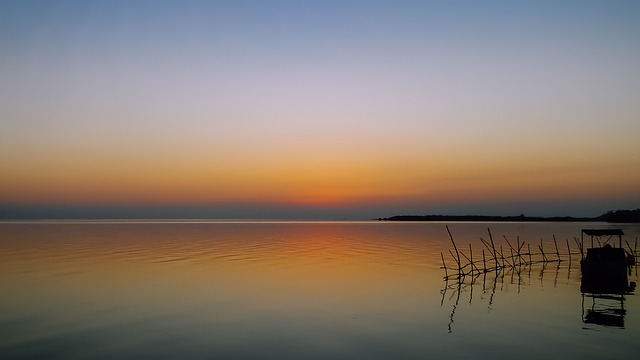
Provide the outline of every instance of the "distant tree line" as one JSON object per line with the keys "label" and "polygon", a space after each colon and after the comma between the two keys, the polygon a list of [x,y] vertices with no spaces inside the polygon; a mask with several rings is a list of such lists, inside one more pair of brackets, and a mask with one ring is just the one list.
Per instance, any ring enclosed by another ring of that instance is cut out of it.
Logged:
{"label": "distant tree line", "polygon": [[494,216],[472,215],[404,215],[394,216],[387,218],[379,218],[380,221],[467,221],[490,222],[575,222],[596,221],[622,223],[640,223],[640,209],[635,210],[615,210],[609,211],[597,217],[572,217],[568,216],[560,217],[532,217],[522,214],[518,216]]}
{"label": "distant tree line", "polygon": [[596,218],[598,221],[602,221],[620,223],[635,223],[640,222],[640,209],[636,209],[634,210],[615,210],[609,211],[600,216]]}

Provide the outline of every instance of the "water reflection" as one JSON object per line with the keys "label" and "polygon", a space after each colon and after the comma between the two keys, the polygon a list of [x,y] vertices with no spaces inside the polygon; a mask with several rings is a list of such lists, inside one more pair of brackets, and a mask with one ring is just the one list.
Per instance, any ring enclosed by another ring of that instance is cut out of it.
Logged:
{"label": "water reflection", "polygon": [[[559,262],[550,267],[548,263],[535,264],[519,267],[504,268],[469,277],[463,277],[455,281],[446,281],[441,291],[440,306],[451,306],[446,332],[453,333],[458,319],[458,311],[465,302],[474,307],[483,306],[488,314],[495,310],[495,304],[499,297],[518,298],[525,289],[527,293],[518,299],[524,308],[537,301],[556,301],[561,302],[568,298],[575,299],[575,294],[581,295],[582,330],[597,330],[602,327],[624,329],[627,312],[625,304],[628,295],[634,295],[636,281],[629,281],[627,277],[602,281],[580,278],[580,290],[573,287],[575,276],[580,277],[580,270],[574,266],[564,266]],[[552,290],[548,299],[539,298],[533,299],[523,297],[530,295],[539,297],[549,286]],[[502,301],[509,306],[519,307],[510,301]],[[544,317],[545,313],[538,316]]]}
{"label": "water reflection", "polygon": [[[637,283],[633,282],[628,283],[627,276],[617,278],[609,279],[606,281],[599,281],[583,277],[581,282],[582,304],[582,320],[584,324],[623,328],[625,327],[625,317],[627,312],[624,305],[627,295],[633,295]],[[590,305],[585,303],[585,298],[590,301]],[[586,329],[592,329],[589,327],[583,327]]]}
{"label": "water reflection", "polygon": [[[603,354],[620,357],[639,353],[640,321],[632,316],[625,317],[625,330],[613,339],[605,332],[582,332],[580,278],[577,260],[567,268],[568,261],[522,266],[469,277],[459,284],[449,283],[442,294],[441,254],[451,247],[444,223],[377,223],[179,222],[35,223],[0,224],[0,359],[42,358],[47,359],[91,358],[108,359],[127,358],[182,359],[225,358],[383,359],[464,358],[495,358],[496,350],[505,358],[533,359],[562,357],[587,358]],[[542,246],[551,259],[557,258],[552,233],[562,240],[580,231],[580,224],[490,224],[496,238],[507,237],[517,250],[523,242]],[[478,259],[483,254],[475,246],[488,224],[449,224],[461,248],[474,240],[474,255]],[[632,315],[640,308],[639,297],[625,297],[624,308]],[[572,346],[589,342],[589,349]],[[585,298],[585,308],[591,308],[590,298]]]}

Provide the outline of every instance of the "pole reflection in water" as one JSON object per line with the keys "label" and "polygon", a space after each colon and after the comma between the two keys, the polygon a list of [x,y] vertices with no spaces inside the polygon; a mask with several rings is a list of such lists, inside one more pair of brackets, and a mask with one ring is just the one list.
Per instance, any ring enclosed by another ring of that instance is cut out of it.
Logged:
{"label": "pole reflection in water", "polygon": [[[460,263],[474,260],[459,280],[450,277],[443,290],[441,261],[453,265],[447,251],[451,243],[444,223],[318,222],[234,222],[203,221],[183,222],[40,222],[0,224],[0,359],[34,358],[55,359],[83,358],[102,359],[126,358],[183,359],[223,358],[386,359],[461,358],[492,359],[499,350],[501,357],[518,359],[624,357],[640,352],[640,322],[640,298],[625,296],[624,332],[616,327],[600,327],[600,332],[582,330],[579,252],[557,247],[550,234],[570,239],[584,224],[490,224],[495,238],[487,237],[485,249],[477,237],[490,225],[485,223],[448,224],[456,238]],[[598,310],[602,299],[596,299],[595,308],[585,295],[585,308]],[[624,229],[634,236],[640,233],[640,226]],[[457,268],[448,268],[449,275],[457,273]],[[549,263],[541,262],[543,252]]]}
{"label": "pole reflection in water", "polygon": [[[572,286],[572,258],[579,255],[581,271],[579,279],[582,309],[582,323],[620,328],[624,330],[626,310],[624,304],[626,295],[634,294],[635,282],[629,283],[627,275],[631,275],[635,262],[628,259],[638,259],[634,248],[628,244],[629,250],[625,261],[615,263],[623,266],[623,271],[592,271],[596,264],[604,270],[609,270],[609,263],[597,263],[592,255],[597,253],[603,256],[613,252],[624,254],[624,248],[613,249],[610,245],[594,249],[588,249],[588,257],[584,257],[583,239],[574,238],[579,251],[572,251],[568,239],[566,253],[560,252],[555,235],[553,238],[554,251],[545,253],[544,242],[541,238],[538,252],[532,254],[530,244],[526,246],[527,252],[523,251],[525,243],[518,237],[514,245],[504,236],[509,252],[500,244],[494,241],[491,230],[487,229],[489,240],[479,239],[484,247],[481,260],[473,257],[472,247],[469,243],[469,257],[462,251],[447,227],[448,232],[454,251],[449,250],[449,254],[453,259],[455,268],[447,267],[444,254],[441,254],[445,285],[442,294],[441,307],[449,290],[453,293],[448,297],[452,307],[447,328],[449,333],[453,332],[456,312],[459,310],[461,293],[469,293],[469,306],[473,303],[473,289],[481,283],[483,297],[488,295],[487,313],[494,311],[494,303],[499,283],[499,293],[510,293],[509,287],[515,284],[517,296],[521,294],[524,280],[526,286],[531,286],[531,273],[534,268],[539,271],[539,286],[538,297],[548,281],[554,290],[565,285]],[[552,280],[545,280],[545,272],[549,263],[557,263]],[[566,284],[562,284],[560,273],[566,270]],[[585,297],[591,299],[591,306],[585,310]],[[615,230],[598,230],[598,233],[608,233]],[[526,305],[529,301],[522,298],[518,300]],[[485,256],[485,249],[489,254],[489,260]],[[546,294],[543,300],[549,300]],[[559,289],[560,294],[566,292]],[[637,279],[637,266],[635,272]]]}
{"label": "pole reflection in water", "polygon": [[[519,295],[524,287],[539,287],[542,291],[544,286],[550,284],[554,289],[565,286],[570,286],[570,283],[573,267],[556,266],[551,279],[548,274],[547,263],[500,269],[498,271],[462,278],[458,281],[446,281],[442,291],[441,305],[450,304],[451,308],[447,329],[448,333],[453,333],[456,320],[456,313],[460,306],[460,302],[464,294],[468,294],[468,302],[470,306],[474,305],[474,288],[479,287],[481,291],[480,302],[485,302],[486,312],[491,313],[494,309],[494,304],[498,296],[511,292],[510,286],[515,285],[515,294]],[[626,297],[634,294],[637,282],[631,281],[630,283],[626,277],[617,281],[598,282],[582,278],[580,284],[581,306],[583,329],[588,330],[595,330],[599,327],[610,327],[624,329],[627,312],[625,305]],[[535,267],[539,267],[537,282],[532,282],[531,274]],[[527,304],[529,300],[523,299],[523,304]],[[566,277],[566,282],[558,281]],[[559,292],[565,292],[562,288]]]}

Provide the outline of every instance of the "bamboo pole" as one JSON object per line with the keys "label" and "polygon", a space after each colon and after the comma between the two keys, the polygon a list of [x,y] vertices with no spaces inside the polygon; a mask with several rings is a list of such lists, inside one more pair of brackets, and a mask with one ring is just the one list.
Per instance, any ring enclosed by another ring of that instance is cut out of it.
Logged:
{"label": "bamboo pole", "polygon": [[575,241],[578,248],[580,252],[581,258],[582,261],[584,258],[583,242],[576,237],[574,237],[574,241]]}
{"label": "bamboo pole", "polygon": [[514,256],[514,252],[515,250],[508,240],[509,239],[505,236],[503,236],[509,247],[511,256],[510,258],[513,262],[513,266],[517,265],[516,264],[515,258]]}
{"label": "bamboo pole", "polygon": [[545,255],[543,248],[543,243],[542,238],[540,242],[539,248],[541,252],[543,257],[543,261],[544,263],[548,262],[548,261]]}
{"label": "bamboo pole", "polygon": [[479,273],[480,271],[477,267],[473,262],[473,255],[472,246],[470,242],[469,245],[470,255],[471,263],[472,267],[476,269]]}
{"label": "bamboo pole", "polygon": [[455,250],[457,256],[456,259],[458,267],[459,272],[460,274],[461,268],[461,264],[459,252],[456,245],[453,237],[448,227],[448,225],[445,225],[445,226],[450,238]]}
{"label": "bamboo pole", "polygon": [[568,238],[564,239],[566,240],[567,250],[568,248],[568,254],[569,266],[571,266],[572,258],[571,250],[570,249],[569,242]]}
{"label": "bamboo pole", "polygon": [[473,276],[473,268],[475,268],[479,273],[479,269],[477,269],[476,265],[473,263],[472,258],[467,257],[463,252],[460,252],[460,253],[469,263],[464,266],[465,267],[470,265],[472,268],[471,272]]}
{"label": "bamboo pole", "polygon": [[511,258],[514,263],[514,267],[515,266],[515,262],[513,248],[510,249]]}
{"label": "bamboo pole", "polygon": [[496,271],[499,265],[498,261],[496,248],[494,243],[493,238],[489,227],[487,229],[491,243],[491,246],[493,250],[495,262],[496,264]]}
{"label": "bamboo pole", "polygon": [[633,253],[633,249],[629,243],[629,242],[625,240],[625,242],[629,249],[629,252],[634,256],[636,255]]}
{"label": "bamboo pole", "polygon": [[500,249],[502,260],[503,262],[503,267],[507,267],[505,265],[504,266],[505,262],[511,267],[513,267],[513,265],[509,260],[508,258],[504,256],[504,253],[502,245],[501,244]]}
{"label": "bamboo pole", "polygon": [[524,241],[521,246],[519,236],[517,236],[517,246],[518,248],[517,255],[519,259],[520,263],[524,263],[526,261],[522,258],[521,254],[521,250],[523,245],[524,247]]}
{"label": "bamboo pole", "polygon": [[558,262],[562,261],[561,260],[559,251],[555,235],[552,235],[553,237],[555,247],[556,251],[557,259],[558,257]]}
{"label": "bamboo pole", "polygon": [[[451,250],[452,249],[448,249],[448,251],[449,253],[456,263],[457,264],[458,262],[456,257]],[[460,266],[457,267],[460,268]]]}
{"label": "bamboo pole", "polygon": [[495,248],[492,248],[490,244],[485,240],[482,238],[480,238],[483,243],[487,249],[493,257],[496,270],[499,265]]}
{"label": "bamboo pole", "polygon": [[443,267],[445,271],[445,280],[448,281],[448,273],[444,257],[443,253],[441,251],[441,260],[442,258]]}
{"label": "bamboo pole", "polygon": [[[496,275],[503,270],[503,277],[506,271],[516,271],[516,267],[530,265],[541,262],[545,265],[550,262],[562,262],[564,255],[560,251],[555,234],[553,237],[556,259],[549,258],[549,253],[545,252],[544,247],[544,239],[541,238],[538,246],[540,253],[533,254],[531,244],[521,241],[517,236],[515,246],[511,243],[507,236],[502,236],[509,248],[510,254],[505,254],[506,248],[501,244],[496,243],[493,238],[490,228],[486,229],[489,235],[489,241],[480,238],[483,245],[482,252],[482,269],[474,257],[472,243],[468,244],[469,250],[469,256],[458,248],[456,243],[448,226],[445,226],[454,249],[447,250],[457,266],[457,274],[449,274],[443,252],[441,252],[441,258],[445,274],[445,280],[456,278],[461,283],[466,276],[471,276],[472,284],[476,276],[482,273],[496,271]],[[569,268],[572,264],[572,250],[568,237],[565,241],[567,249],[567,255],[569,259]],[[637,256],[635,252],[637,247],[637,237],[634,248],[629,242],[625,242],[630,251],[634,253],[634,257],[637,262]],[[582,244],[575,236],[574,239],[580,250],[582,250]],[[489,251],[490,255],[488,260],[485,249]],[[523,251],[526,244],[527,252]],[[493,257],[494,264],[490,263]],[[581,252],[582,257],[585,255]],[[541,255],[541,259],[537,257]]]}
{"label": "bamboo pole", "polygon": [[482,253],[483,265],[483,272],[486,273],[487,271],[485,258],[485,254],[484,249],[482,249]]}

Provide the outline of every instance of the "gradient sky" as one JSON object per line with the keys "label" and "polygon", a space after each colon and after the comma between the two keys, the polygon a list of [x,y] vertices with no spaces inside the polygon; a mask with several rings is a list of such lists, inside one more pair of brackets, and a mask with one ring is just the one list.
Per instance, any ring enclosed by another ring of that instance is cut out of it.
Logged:
{"label": "gradient sky", "polygon": [[153,217],[366,218],[400,214],[457,213],[593,216],[614,208],[640,208],[640,1],[247,1],[0,1],[0,217],[41,216]]}

